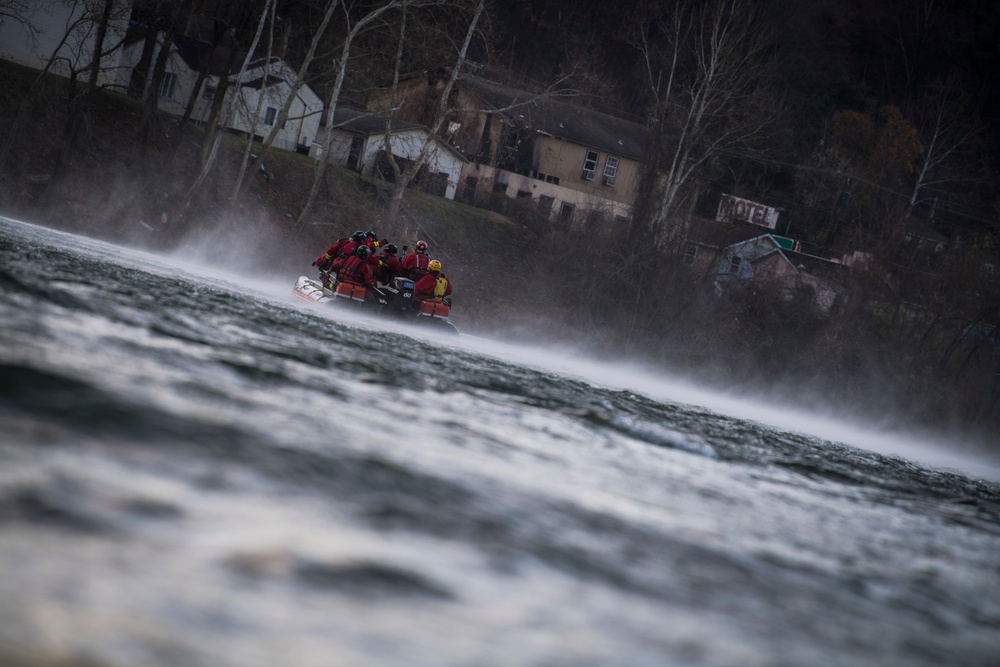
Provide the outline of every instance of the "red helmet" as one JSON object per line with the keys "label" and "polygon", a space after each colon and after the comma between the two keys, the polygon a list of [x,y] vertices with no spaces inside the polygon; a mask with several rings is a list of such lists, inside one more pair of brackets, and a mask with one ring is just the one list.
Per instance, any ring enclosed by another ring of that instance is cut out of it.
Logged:
{"label": "red helmet", "polygon": [[428,246],[426,242],[422,240],[418,240],[415,245],[415,249],[420,252],[426,252]]}

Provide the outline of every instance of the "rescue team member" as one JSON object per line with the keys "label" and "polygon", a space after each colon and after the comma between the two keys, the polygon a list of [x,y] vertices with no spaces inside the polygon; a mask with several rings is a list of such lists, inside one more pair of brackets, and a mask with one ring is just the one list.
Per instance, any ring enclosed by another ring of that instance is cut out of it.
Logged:
{"label": "rescue team member", "polygon": [[376,255],[385,243],[385,241],[379,242],[377,235],[375,231],[368,231],[365,235],[365,244],[368,245],[372,255]]}
{"label": "rescue team member", "polygon": [[450,296],[452,292],[452,286],[450,281],[441,271],[441,263],[437,260],[431,260],[428,264],[428,274],[416,281],[414,287],[414,299],[421,302],[429,300],[439,300],[450,306]]}
{"label": "rescue team member", "polygon": [[402,264],[404,270],[403,275],[416,281],[428,274],[428,268],[429,258],[426,253],[427,249],[427,243],[419,239],[415,245],[415,252],[407,255]]}
{"label": "rescue team member", "polygon": [[343,247],[341,251],[341,256],[348,257],[354,255],[358,247],[366,244],[366,236],[364,231],[358,230],[352,236],[350,242]]}
{"label": "rescue team member", "polygon": [[403,273],[403,267],[401,262],[396,256],[398,252],[397,246],[392,243],[387,243],[382,252],[377,257],[379,264],[376,270],[376,279],[383,284],[389,284],[393,281],[395,277]]}
{"label": "rescue team member", "polygon": [[339,282],[345,282],[364,286],[369,291],[366,298],[374,299],[375,281],[372,265],[369,263],[370,251],[366,245],[359,245],[353,255],[340,257],[333,262],[333,269],[337,271],[337,278]]}
{"label": "rescue team member", "polygon": [[[359,242],[364,242],[366,237],[365,232],[358,230],[351,238],[342,237],[323,254],[313,262],[313,266],[318,267],[320,271],[330,271],[332,263],[335,259],[343,254],[351,255]],[[345,250],[350,246],[349,251]],[[352,242],[355,244],[351,247]]]}

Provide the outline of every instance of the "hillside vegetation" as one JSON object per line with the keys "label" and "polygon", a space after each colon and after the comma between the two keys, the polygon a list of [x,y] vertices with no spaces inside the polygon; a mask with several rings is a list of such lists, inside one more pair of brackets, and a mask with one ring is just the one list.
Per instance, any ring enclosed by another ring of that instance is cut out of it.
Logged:
{"label": "hillside vegetation", "polygon": [[[200,129],[188,128],[175,148],[176,118],[163,114],[149,149],[141,155],[127,138],[134,136],[141,112],[138,102],[121,94],[104,92],[91,101],[86,133],[64,172],[52,179],[65,112],[50,101],[64,95],[65,80],[52,77],[36,88],[18,136],[4,138],[13,143],[12,158],[20,162],[0,187],[4,214],[124,244],[176,253],[246,274],[282,277],[291,285],[296,275],[315,272],[310,263],[337,239],[359,230],[373,230],[403,247],[424,238],[456,286],[455,319],[465,330],[480,331],[524,324],[524,313],[511,300],[526,291],[529,265],[524,254],[532,246],[534,236],[502,215],[413,190],[407,192],[405,212],[398,223],[387,223],[382,214],[389,188],[342,168],[328,168],[320,198],[309,222],[296,227],[295,220],[313,182],[314,159],[285,151],[270,151],[264,164],[269,178],[257,174],[260,164],[251,164],[252,181],[235,206],[229,205],[246,140],[232,135],[225,136],[216,167],[187,209],[176,215],[174,206],[197,175]],[[2,77],[10,83],[2,91],[0,118],[15,119],[38,73],[14,65],[2,64]],[[508,287],[496,289],[497,279]]]}
{"label": "hillside vegetation", "polygon": [[[314,161],[303,155],[271,150],[264,161],[268,179],[256,174],[234,206],[230,202],[246,139],[226,135],[215,167],[185,210],[177,207],[197,175],[202,129],[190,126],[179,130],[176,118],[159,114],[145,150],[133,142],[143,112],[136,100],[104,91],[85,99],[84,126],[67,152],[63,133],[68,111],[68,82],[56,77],[38,81],[36,72],[5,64],[0,102],[6,160],[0,194],[2,213],[121,243],[172,253],[244,274],[293,282],[331,242],[358,229],[371,229],[403,246],[423,237],[456,285],[454,320],[465,332],[567,348],[579,354],[676,373],[729,390],[843,414],[857,414],[889,424],[953,429],[971,438],[992,442],[1000,421],[995,332],[956,329],[947,315],[928,329],[915,329],[861,286],[843,309],[830,313],[815,312],[808,299],[785,301],[762,289],[734,290],[718,296],[708,279],[687,272],[676,256],[657,255],[638,245],[628,252],[617,229],[566,230],[552,227],[531,207],[512,205],[508,217],[409,189],[400,218],[390,223],[384,217],[389,188],[341,168],[328,169],[314,209],[302,225],[295,222],[312,183]],[[964,304],[951,300],[941,312],[958,312]],[[994,304],[992,295],[976,294],[976,304]]]}

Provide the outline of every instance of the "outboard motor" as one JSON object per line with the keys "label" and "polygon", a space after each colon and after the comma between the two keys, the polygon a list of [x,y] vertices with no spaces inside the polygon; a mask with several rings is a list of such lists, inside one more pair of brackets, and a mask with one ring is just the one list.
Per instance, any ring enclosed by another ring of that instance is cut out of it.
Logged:
{"label": "outboard motor", "polygon": [[397,295],[396,304],[397,309],[403,312],[409,312],[413,310],[414,280],[402,277],[397,277],[394,281],[394,285],[398,291]]}
{"label": "outboard motor", "polygon": [[414,291],[414,281],[408,278],[400,277],[396,277],[391,284],[385,286],[383,292],[385,296],[380,301],[383,309],[387,309],[390,314],[395,315],[403,315],[413,313],[414,305],[413,297]]}

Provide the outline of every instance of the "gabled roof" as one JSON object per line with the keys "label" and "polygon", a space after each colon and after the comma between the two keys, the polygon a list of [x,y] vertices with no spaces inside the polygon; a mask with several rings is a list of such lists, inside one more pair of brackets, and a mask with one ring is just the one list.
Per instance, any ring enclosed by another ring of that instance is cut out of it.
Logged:
{"label": "gabled roof", "polygon": [[936,243],[944,244],[948,244],[949,240],[948,238],[934,229],[928,222],[917,220],[913,220],[907,224],[905,234],[908,236],[929,240]]}
{"label": "gabled roof", "polygon": [[191,71],[200,72],[207,62],[209,75],[220,76],[238,73],[243,60],[247,57],[245,52],[238,52],[227,74],[225,67],[231,51],[228,47],[222,46],[213,47],[211,43],[196,39],[183,36],[175,36],[174,41],[178,54]]}
{"label": "gabled roof", "polygon": [[396,133],[418,129],[427,129],[421,124],[391,119],[372,113],[344,107],[337,107],[334,112],[333,123],[336,128],[345,131],[363,135],[370,135],[381,134],[385,132],[387,119],[390,124],[390,133]]}
{"label": "gabled roof", "polygon": [[[408,131],[421,130],[429,134],[429,130],[425,126],[415,123],[392,119],[369,112],[343,107],[339,107],[334,110],[333,121],[334,128],[344,131],[364,136],[382,135],[385,131],[388,120],[390,133],[394,134]],[[443,142],[435,140],[437,146],[460,158],[464,163],[469,160],[453,147]]]}
{"label": "gabled roof", "polygon": [[700,218],[693,222],[689,229],[687,237],[688,242],[703,246],[719,249],[731,246],[764,236],[769,236],[768,232],[759,227],[728,222],[722,222],[704,218]]}
{"label": "gabled roof", "polygon": [[[242,86],[244,87],[256,89],[261,89],[264,82],[265,77],[258,77],[254,79],[243,83]],[[267,75],[266,80],[266,85],[270,87],[280,83],[287,83],[285,80],[279,77],[271,75]]]}
{"label": "gabled roof", "polygon": [[835,280],[843,280],[851,271],[850,267],[827,259],[789,250],[783,248],[780,252],[795,266],[797,270],[818,276]]}
{"label": "gabled roof", "polygon": [[458,83],[481,99],[488,108],[502,111],[510,119],[523,122],[526,127],[547,135],[618,156],[641,160],[649,140],[649,130],[643,125],[571,104],[552,97],[545,97],[474,77],[466,76],[459,78]]}

